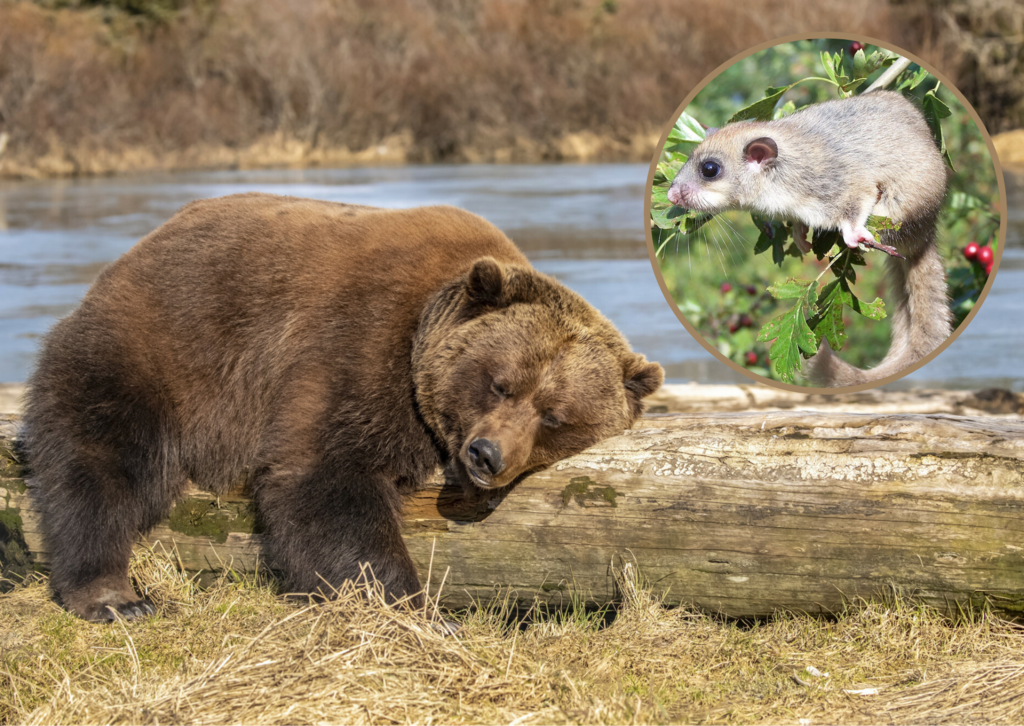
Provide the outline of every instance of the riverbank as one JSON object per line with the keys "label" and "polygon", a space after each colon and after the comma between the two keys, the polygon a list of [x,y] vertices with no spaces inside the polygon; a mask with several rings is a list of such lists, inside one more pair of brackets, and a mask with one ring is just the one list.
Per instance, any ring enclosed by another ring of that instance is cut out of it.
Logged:
{"label": "riverbank", "polygon": [[[377,167],[429,162],[409,132],[391,135],[368,147],[355,151],[343,146],[318,146],[280,133],[265,137],[244,148],[202,144],[180,150],[161,151],[146,146],[121,150],[68,149],[55,146],[43,156],[15,155],[0,156],[0,179],[20,180],[98,176],[159,171],[186,171],[243,169]],[[572,133],[542,143],[519,136],[507,145],[492,147],[464,146],[447,158],[446,163],[534,163],[650,162],[661,132],[653,131],[620,138],[588,132]]]}
{"label": "riverbank", "polygon": [[[42,157],[20,158],[15,154],[0,155],[0,179],[21,180],[86,177],[161,171],[199,171],[204,170],[334,168],[397,166],[429,162],[408,132],[389,136],[374,145],[355,151],[342,147],[321,147],[279,134],[266,137],[244,148],[210,145],[200,145],[181,150],[159,151],[145,146],[118,151],[94,150],[88,151],[54,148]],[[572,133],[544,143],[517,136],[509,145],[493,147],[466,146],[447,159],[447,163],[535,164],[542,163],[650,163],[661,134],[653,130],[624,139],[588,132]],[[992,136],[996,150],[1003,167],[1024,168],[1024,128]]]}

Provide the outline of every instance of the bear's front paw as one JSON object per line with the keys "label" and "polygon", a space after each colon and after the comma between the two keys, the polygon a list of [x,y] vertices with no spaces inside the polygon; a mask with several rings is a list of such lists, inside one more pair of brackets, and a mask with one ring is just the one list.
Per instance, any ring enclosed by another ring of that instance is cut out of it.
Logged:
{"label": "bear's front paw", "polygon": [[156,611],[154,606],[147,598],[139,598],[133,592],[131,598],[121,593],[107,590],[99,597],[84,597],[80,595],[63,598],[65,608],[72,613],[86,620],[93,622],[113,622],[118,619],[132,621],[153,615]]}

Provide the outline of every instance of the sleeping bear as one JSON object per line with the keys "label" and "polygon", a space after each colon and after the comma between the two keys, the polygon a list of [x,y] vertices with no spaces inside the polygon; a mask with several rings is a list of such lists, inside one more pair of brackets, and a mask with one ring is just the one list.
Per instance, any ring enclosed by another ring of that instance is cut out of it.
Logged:
{"label": "sleeping bear", "polygon": [[533,269],[513,243],[491,224],[463,210],[441,206],[396,211],[263,194],[247,194],[191,203],[102,272],[79,306],[48,333],[28,389],[23,440],[40,498],[43,527],[52,555],[52,587],[68,611],[90,620],[133,619],[154,611],[129,584],[128,565],[134,541],[167,515],[190,481],[218,493],[247,468],[271,560],[295,591],[315,592],[356,577],[365,563],[391,598],[422,604],[418,576],[400,534],[402,495],[420,486],[439,463],[479,489],[498,489],[631,426],[664,377],[661,367],[632,352],[622,335],[579,295]]}

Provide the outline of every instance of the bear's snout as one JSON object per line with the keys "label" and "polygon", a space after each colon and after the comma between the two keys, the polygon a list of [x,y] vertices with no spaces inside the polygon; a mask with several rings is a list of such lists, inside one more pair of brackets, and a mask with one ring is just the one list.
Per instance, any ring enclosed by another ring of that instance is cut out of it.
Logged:
{"label": "bear's snout", "polygon": [[475,477],[486,480],[497,475],[506,468],[503,460],[500,445],[486,438],[477,438],[472,441],[466,451],[470,465],[470,473]]}

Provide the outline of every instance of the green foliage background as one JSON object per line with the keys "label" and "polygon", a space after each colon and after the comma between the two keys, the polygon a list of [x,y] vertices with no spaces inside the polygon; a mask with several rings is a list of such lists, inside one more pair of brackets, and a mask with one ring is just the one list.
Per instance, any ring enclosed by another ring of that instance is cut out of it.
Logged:
{"label": "green foliage background", "polygon": [[[655,248],[662,247],[658,260],[666,284],[683,314],[721,353],[756,373],[773,379],[778,377],[765,363],[768,345],[756,341],[757,330],[771,318],[792,305],[789,301],[778,301],[764,291],[791,278],[814,279],[827,263],[809,254],[802,258],[787,256],[778,267],[769,253],[754,255],[754,244],[760,234],[747,212],[726,212],[691,235],[673,238],[665,245],[663,230],[652,226]],[[945,260],[956,324],[970,311],[985,280],[984,271],[963,259],[962,248],[970,241],[996,244],[998,187],[988,149],[974,121],[952,93],[941,85],[936,93],[953,113],[941,121],[944,140],[956,172],[952,174],[938,236],[940,252]],[[812,40],[779,45],[748,57],[728,68],[697,94],[684,112],[708,127],[724,125],[733,114],[765,97],[766,88],[787,86],[803,78],[824,76],[821,52],[843,53],[847,69],[852,65],[848,40]],[[889,319],[875,321],[848,313],[845,318],[849,338],[841,357],[859,367],[869,367],[879,362],[889,348]],[[865,253],[866,266],[859,268],[854,290],[863,301],[886,297],[885,256],[882,252]],[[789,109],[838,98],[835,85],[809,80],[789,90],[780,101]],[[919,100],[939,84],[930,74],[911,94]],[[673,158],[671,136],[662,153],[662,162]],[[865,90],[881,70],[873,74],[859,90]],[[865,54],[880,50],[872,45],[864,47]],[[821,279],[823,285],[832,279],[830,273]],[[756,364],[747,360],[751,351],[756,357]],[[659,194],[656,177],[655,201]],[[913,64],[907,73],[918,70]]]}

